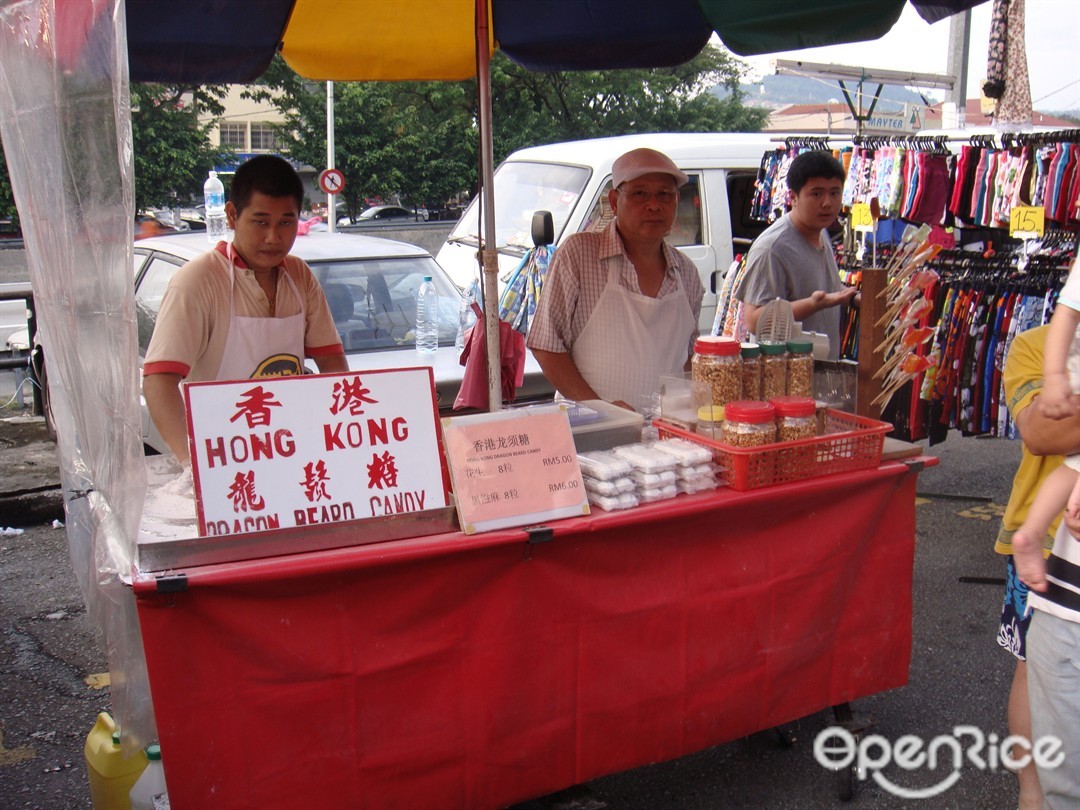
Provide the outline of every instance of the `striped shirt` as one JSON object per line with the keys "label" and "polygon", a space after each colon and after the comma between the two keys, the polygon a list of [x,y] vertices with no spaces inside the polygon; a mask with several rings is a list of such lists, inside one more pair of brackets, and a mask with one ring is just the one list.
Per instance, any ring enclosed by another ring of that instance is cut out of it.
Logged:
{"label": "striped shirt", "polygon": [[[619,283],[628,290],[641,294],[636,271],[628,257],[613,220],[602,232],[583,232],[572,235],[556,251],[543,287],[535,318],[530,326],[527,342],[528,348],[559,353],[568,353],[579,337],[595,308],[607,283],[609,267],[615,262],[619,269]],[[688,257],[664,242],[663,250],[667,267],[657,298],[679,293],[679,284],[687,297],[695,319],[692,333],[684,336],[690,351],[698,332],[697,328],[704,292],[696,267]]]}

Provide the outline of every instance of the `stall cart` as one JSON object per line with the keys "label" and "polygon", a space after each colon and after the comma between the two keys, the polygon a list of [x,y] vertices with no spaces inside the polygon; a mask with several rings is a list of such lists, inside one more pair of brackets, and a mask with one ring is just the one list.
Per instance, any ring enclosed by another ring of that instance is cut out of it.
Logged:
{"label": "stall cart", "polygon": [[[134,587],[173,808],[309,807],[498,807],[643,764],[671,759],[907,683],[911,649],[915,487],[918,471],[933,459],[924,457],[748,493],[724,489],[538,527],[470,535],[454,533],[135,576]],[[319,531],[364,531],[339,524]]]}

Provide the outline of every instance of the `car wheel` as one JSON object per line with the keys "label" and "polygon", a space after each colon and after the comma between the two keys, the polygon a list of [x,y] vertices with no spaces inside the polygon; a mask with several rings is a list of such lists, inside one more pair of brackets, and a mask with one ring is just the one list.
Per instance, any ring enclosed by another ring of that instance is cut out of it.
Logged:
{"label": "car wheel", "polygon": [[29,366],[32,382],[36,386],[41,407],[41,413],[36,415],[44,416],[47,433],[52,440],[56,441],[56,430],[48,384],[47,372],[43,347],[39,343],[32,350]]}

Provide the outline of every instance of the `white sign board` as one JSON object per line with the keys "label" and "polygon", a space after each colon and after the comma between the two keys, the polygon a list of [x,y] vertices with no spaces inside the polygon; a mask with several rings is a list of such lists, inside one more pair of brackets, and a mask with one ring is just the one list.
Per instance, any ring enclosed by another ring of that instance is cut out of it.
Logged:
{"label": "white sign board", "polygon": [[442,508],[448,504],[448,478],[440,454],[437,409],[431,368],[419,368],[251,379],[242,381],[194,383],[184,386],[200,536],[218,536],[377,517]]}

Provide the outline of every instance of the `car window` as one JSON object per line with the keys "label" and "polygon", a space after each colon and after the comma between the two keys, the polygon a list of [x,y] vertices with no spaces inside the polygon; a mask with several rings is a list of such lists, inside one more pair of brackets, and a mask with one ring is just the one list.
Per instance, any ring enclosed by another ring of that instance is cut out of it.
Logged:
{"label": "car window", "polygon": [[[675,247],[679,247],[702,244],[703,229],[699,188],[699,175],[688,173],[688,181],[680,190],[680,198],[675,222],[667,237],[668,243]],[[601,189],[591,211],[584,221],[581,230],[593,232],[603,231],[615,216],[608,201],[608,193],[612,187],[610,178]]]}
{"label": "car window", "polygon": [[[135,299],[138,336],[140,352],[145,355],[156,323],[156,319],[168,282],[179,268],[179,264],[164,259],[156,254],[148,263],[137,285]],[[137,262],[141,259],[137,257]]]}
{"label": "car window", "polygon": [[350,353],[413,346],[417,293],[425,275],[432,275],[440,300],[439,345],[453,345],[457,331],[461,294],[430,257],[412,257],[313,263],[312,268],[320,282],[346,352]]}

